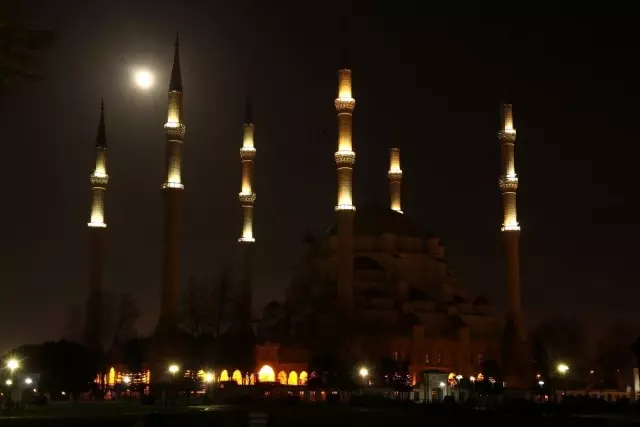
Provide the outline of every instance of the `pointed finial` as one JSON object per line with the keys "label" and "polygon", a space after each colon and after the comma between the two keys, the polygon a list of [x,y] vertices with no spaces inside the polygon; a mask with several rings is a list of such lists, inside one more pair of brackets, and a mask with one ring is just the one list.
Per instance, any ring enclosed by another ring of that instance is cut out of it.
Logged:
{"label": "pointed finial", "polygon": [[107,148],[106,133],[104,115],[104,101],[102,97],[101,102],[101,112],[99,125],[97,135],[96,142],[96,146],[98,147]]}
{"label": "pointed finial", "polygon": [[176,32],[175,46],[174,59],[171,76],[169,91],[173,91],[182,92],[182,84],[180,64],[179,55],[179,36]]}
{"label": "pointed finial", "polygon": [[351,69],[352,66],[350,57],[349,52],[347,48],[343,48],[340,52],[339,65],[339,69]]}
{"label": "pointed finial", "polygon": [[253,122],[253,118],[251,102],[249,97],[248,96],[246,100],[245,111],[245,123],[250,124],[254,123]]}

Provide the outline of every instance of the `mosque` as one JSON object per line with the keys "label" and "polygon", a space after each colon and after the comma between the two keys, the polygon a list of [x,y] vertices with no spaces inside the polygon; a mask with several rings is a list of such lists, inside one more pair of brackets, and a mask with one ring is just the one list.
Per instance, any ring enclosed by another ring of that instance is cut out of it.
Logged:
{"label": "mosque", "polygon": [[[219,381],[234,380],[241,384],[270,381],[303,386],[312,374],[312,359],[328,348],[334,349],[336,357],[374,368],[384,359],[404,362],[414,383],[420,383],[424,372],[454,373],[465,376],[477,375],[486,360],[496,360],[510,376],[522,372],[526,341],[520,298],[518,242],[520,230],[516,213],[516,192],[518,184],[514,160],[515,132],[511,104],[503,105],[502,124],[498,134],[502,160],[502,170],[498,180],[504,207],[502,232],[506,250],[508,309],[505,323],[498,320],[489,301],[461,284],[448,266],[443,241],[436,235],[427,233],[402,211],[402,175],[400,149],[390,147],[388,178],[390,199],[387,207],[371,205],[356,206],[352,197],[352,183],[356,154],[352,139],[352,123],[356,102],[352,88],[352,69],[339,69],[335,104],[338,126],[338,141],[334,159],[337,175],[335,221],[324,234],[305,236],[304,248],[283,302],[270,301],[259,319],[251,319],[254,232],[253,218],[256,195],[253,186],[253,163],[260,143],[254,136],[254,122],[249,107],[245,118],[243,139],[240,151],[242,178],[239,200],[244,223],[237,244],[241,246],[242,276],[236,291],[240,304],[238,322],[251,329],[254,366],[219,366],[216,376]],[[183,91],[177,38],[168,96],[168,119],[164,126],[166,138],[166,178],[162,186],[164,205],[164,227],[161,313],[153,339],[163,340],[179,331],[179,257],[181,198],[184,188],[181,173],[186,127],[183,121]],[[103,211],[107,186],[107,150],[103,109],[95,150],[96,158],[95,169],[91,177],[92,203],[89,227],[91,234],[91,266],[86,324],[86,340],[89,345],[98,345],[90,339],[99,326],[99,311],[106,225]],[[151,378],[164,378],[166,368],[151,368]],[[124,377],[112,368],[109,383]],[[150,381],[148,371],[142,381]]]}

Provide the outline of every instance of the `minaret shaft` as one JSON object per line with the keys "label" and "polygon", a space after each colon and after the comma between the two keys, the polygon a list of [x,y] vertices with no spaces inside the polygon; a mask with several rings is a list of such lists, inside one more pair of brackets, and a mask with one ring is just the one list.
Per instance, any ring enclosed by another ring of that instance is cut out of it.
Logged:
{"label": "minaret shaft", "polygon": [[401,191],[402,171],[400,167],[400,150],[397,148],[392,148],[390,152],[390,167],[388,172],[388,176],[390,188],[390,201],[391,209],[400,213],[402,213],[401,198]]}
{"label": "minaret shaft", "polygon": [[244,130],[243,145],[240,150],[240,154],[242,165],[242,172],[241,191],[239,194],[239,199],[243,212],[243,223],[242,234],[238,241],[250,243],[255,241],[253,234],[253,207],[256,199],[256,195],[253,191],[253,161],[256,154],[256,150],[254,146],[254,124],[249,122],[249,117],[244,125]]}
{"label": "minaret shaft", "polygon": [[105,248],[105,238],[106,226],[104,209],[105,205],[105,196],[109,178],[107,171],[107,156],[106,135],[104,117],[104,105],[102,102],[100,122],[95,148],[95,167],[93,172],[90,176],[91,192],[92,190],[90,220],[88,224],[90,232],[90,261],[89,288],[85,310],[86,314],[84,334],[84,341],[90,349],[100,352],[102,348],[101,342],[102,322],[102,285]]}
{"label": "minaret shaft", "polygon": [[352,95],[351,69],[341,69],[338,74],[338,96],[335,101],[338,119],[338,150],[335,155],[338,179],[337,204],[335,208],[337,216],[338,232],[338,268],[337,275],[338,293],[340,300],[347,309],[353,309],[353,223],[355,208],[352,197],[352,176],[355,159],[352,142],[352,115],[355,105],[355,100]]}
{"label": "minaret shaft", "polygon": [[516,200],[516,193],[518,186],[518,179],[515,169],[514,146],[516,134],[513,124],[512,106],[508,104],[503,105],[502,128],[498,134],[501,146],[502,162],[502,172],[499,182],[499,186],[502,194],[503,208],[503,222],[502,229],[505,246],[507,277],[507,294],[508,298],[507,307],[507,328],[514,333],[517,340],[523,342],[526,338],[522,311],[519,272],[519,243],[520,227],[517,219]]}
{"label": "minaret shaft", "polygon": [[253,162],[256,155],[256,150],[254,144],[254,127],[250,105],[248,101],[243,132],[243,142],[240,153],[242,171],[241,190],[238,197],[242,209],[243,219],[242,233],[239,239],[241,259],[241,287],[237,310],[238,315],[237,326],[241,334],[252,335],[252,292],[254,239],[253,230],[253,209],[257,194],[253,190]]}
{"label": "minaret shaft", "polygon": [[183,95],[179,56],[178,40],[176,38],[174,61],[168,95],[168,112],[167,121],[164,126],[166,143],[165,158],[165,181],[162,186],[163,195],[164,223],[162,278],[162,294],[160,318],[156,332],[171,334],[177,330],[179,324],[180,264],[180,246],[181,204],[183,187],[181,171],[183,142],[186,131],[186,127],[183,122]]}

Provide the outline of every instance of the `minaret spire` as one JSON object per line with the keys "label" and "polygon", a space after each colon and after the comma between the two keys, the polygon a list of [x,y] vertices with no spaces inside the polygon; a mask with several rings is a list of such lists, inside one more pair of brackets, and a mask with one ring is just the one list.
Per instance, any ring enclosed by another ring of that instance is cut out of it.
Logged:
{"label": "minaret spire", "polygon": [[390,188],[390,195],[391,209],[402,214],[401,199],[401,191],[402,171],[400,167],[400,148],[392,148],[390,151],[390,167],[388,172],[388,176]]}
{"label": "minaret spire", "polygon": [[106,226],[104,211],[104,205],[105,195],[109,178],[107,174],[107,149],[104,113],[104,102],[101,101],[101,112],[95,146],[95,165],[94,170],[90,177],[92,196],[92,202],[89,226],[91,243],[90,254],[90,269],[89,288],[86,309],[86,318],[84,334],[84,341],[92,350],[100,352],[102,350],[101,341],[102,285],[104,250],[104,238]]}
{"label": "minaret spire", "polygon": [[101,112],[96,141],[96,146],[99,147],[106,148],[107,146],[106,135],[104,115],[104,100],[102,97],[101,102]]}
{"label": "minaret spire", "polygon": [[505,242],[506,255],[508,304],[507,313],[507,330],[519,342],[525,341],[526,335],[522,315],[519,269],[519,243],[520,227],[517,219],[516,204],[516,191],[518,187],[518,179],[515,169],[514,144],[516,139],[516,131],[514,127],[512,105],[504,103],[502,107],[501,128],[497,135],[501,146],[501,158],[502,168],[499,185],[502,194],[503,206],[503,219],[502,231]]}
{"label": "minaret spire", "polygon": [[178,36],[176,35],[175,49],[173,66],[168,95],[168,119],[164,126],[166,145],[165,181],[162,186],[164,203],[164,227],[162,289],[161,311],[158,325],[156,332],[171,334],[177,331],[179,319],[179,281],[180,277],[179,262],[180,221],[182,192],[184,188],[181,176],[182,150],[186,127],[183,122],[183,101],[182,82],[179,58],[179,45]]}
{"label": "minaret spire", "polygon": [[355,100],[352,95],[351,69],[343,68],[338,71],[338,96],[334,101],[338,117],[338,149],[335,154],[335,159],[338,175],[338,199],[335,209],[338,219],[338,270],[337,277],[339,297],[345,308],[349,309],[353,308],[353,224],[355,209],[352,198],[352,181],[353,167],[355,163],[355,155],[352,144],[352,116],[355,105]]}
{"label": "minaret spire", "polygon": [[169,88],[170,91],[175,91],[182,92],[182,80],[180,63],[179,52],[179,35],[177,32],[176,35],[174,53],[174,58]]}

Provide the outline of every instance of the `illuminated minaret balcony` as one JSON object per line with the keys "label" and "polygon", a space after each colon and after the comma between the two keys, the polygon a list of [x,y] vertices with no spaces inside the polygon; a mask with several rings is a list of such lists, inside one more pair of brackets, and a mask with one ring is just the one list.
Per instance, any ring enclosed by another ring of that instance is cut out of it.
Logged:
{"label": "illuminated minaret balcony", "polygon": [[107,155],[106,136],[104,120],[104,102],[101,105],[101,116],[95,148],[95,167],[93,172],[90,176],[90,182],[92,190],[92,201],[90,221],[88,224],[89,227],[98,228],[102,228],[106,227],[104,212],[104,206],[105,194],[109,179],[107,172]]}
{"label": "illuminated minaret balcony", "polygon": [[242,172],[241,191],[239,194],[239,201],[243,211],[243,222],[242,235],[238,240],[239,242],[250,243],[255,242],[253,234],[253,207],[256,200],[256,195],[252,188],[253,172],[253,161],[256,155],[256,150],[254,146],[254,125],[250,105],[248,102],[246,112],[244,127],[243,145],[240,150],[240,154],[242,165]]}
{"label": "illuminated minaret balcony", "polygon": [[338,117],[338,150],[335,154],[335,160],[338,172],[338,198],[335,210],[355,210],[352,198],[352,173],[356,155],[352,148],[352,114],[355,107],[355,100],[352,96],[351,70],[347,69],[341,69],[338,74],[339,79],[338,86],[338,96],[335,101],[335,105]]}
{"label": "illuminated minaret balcony", "polygon": [[401,201],[401,193],[402,171],[400,167],[400,150],[397,148],[392,148],[390,152],[390,168],[388,172],[388,178],[390,186],[390,195],[391,209],[402,214]]}
{"label": "illuminated minaret balcony", "polygon": [[516,193],[518,186],[518,178],[515,169],[515,160],[514,145],[516,137],[516,131],[513,124],[512,104],[504,104],[502,114],[502,124],[501,129],[498,133],[498,138],[501,145],[502,173],[499,179],[499,187],[502,194],[504,219],[502,227],[502,231],[519,231],[520,229],[517,219],[516,200]]}

